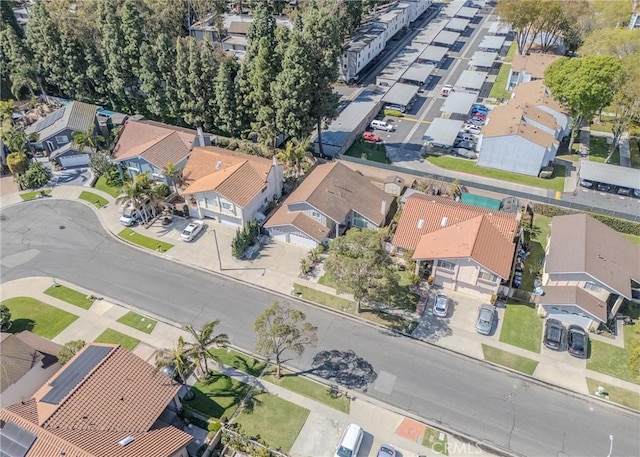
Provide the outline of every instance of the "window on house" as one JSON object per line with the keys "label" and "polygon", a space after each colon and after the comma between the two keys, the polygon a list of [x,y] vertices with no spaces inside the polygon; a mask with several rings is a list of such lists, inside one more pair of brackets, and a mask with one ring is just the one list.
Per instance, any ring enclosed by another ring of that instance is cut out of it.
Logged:
{"label": "window on house", "polygon": [[312,217],[318,219],[320,218],[320,213],[317,211],[312,211],[311,214]]}
{"label": "window on house", "polygon": [[439,267],[446,270],[454,271],[455,269],[455,264],[441,260],[438,260],[438,264],[437,262],[438,267]]}
{"label": "window on house", "polygon": [[598,292],[602,290],[602,288],[598,285],[592,282],[587,281],[584,285],[584,289],[589,290],[591,290],[595,292]]}
{"label": "window on house", "polygon": [[497,275],[489,273],[484,271],[480,271],[479,275],[479,279],[482,279],[487,281],[496,282],[497,280]]}
{"label": "window on house", "polygon": [[222,202],[221,205],[222,208],[226,210],[232,210],[232,206],[231,204],[226,202]]}
{"label": "window on house", "polygon": [[58,144],[65,144],[69,143],[69,140],[68,136],[64,135],[58,135],[60,136],[55,136],[55,139]]}

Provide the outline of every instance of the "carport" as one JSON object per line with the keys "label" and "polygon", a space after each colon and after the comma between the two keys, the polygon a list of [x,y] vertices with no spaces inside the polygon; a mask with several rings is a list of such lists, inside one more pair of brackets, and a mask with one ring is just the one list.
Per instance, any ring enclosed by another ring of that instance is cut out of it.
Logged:
{"label": "carport", "polygon": [[422,50],[418,51],[418,49],[411,46],[407,46],[390,62],[386,66],[376,77],[376,84],[382,86],[391,86],[398,81],[401,77],[415,61]]}
{"label": "carport", "polygon": [[455,13],[454,17],[458,18],[473,19],[476,15],[478,11],[478,9],[477,8],[467,7],[462,7]]}
{"label": "carport", "polygon": [[446,99],[441,108],[441,112],[466,115],[470,112],[472,105],[477,101],[477,94],[473,93],[453,91]]}
{"label": "carport", "polygon": [[424,50],[418,57],[418,62],[431,63],[437,66],[443,60],[448,51],[448,48],[439,46],[429,45]]}
{"label": "carport", "polygon": [[625,167],[609,164],[594,162],[582,159],[580,162],[580,169],[579,174],[581,179],[621,187],[632,189],[640,189],[640,169]]}
{"label": "carport", "polygon": [[434,39],[437,35],[442,29],[441,27],[432,26],[428,26],[428,27],[417,35],[412,41],[412,43],[416,43],[431,44]]}
{"label": "carport", "polygon": [[487,36],[489,35],[483,37],[483,39],[479,46],[479,49],[485,51],[492,51],[499,52],[504,44],[506,37],[504,36]]}
{"label": "carport", "polygon": [[509,33],[510,29],[510,27],[506,24],[497,21],[492,23],[488,30],[488,35],[492,35],[505,36]]}
{"label": "carport", "polygon": [[483,72],[468,70],[464,70],[454,85],[454,88],[459,89],[476,91],[480,91],[483,85],[488,74],[487,72]]}
{"label": "carport", "polygon": [[449,147],[453,145],[459,132],[463,125],[462,121],[440,118],[435,118],[423,136],[423,142],[439,147]]}
{"label": "carport", "polygon": [[395,83],[387,92],[383,97],[382,101],[387,104],[397,105],[407,107],[411,102],[416,95],[418,90],[417,86],[409,84]]}
{"label": "carport", "polygon": [[450,48],[454,45],[459,38],[460,37],[460,33],[443,30],[439,32],[435,38],[434,38],[432,43],[437,45],[441,45]]}
{"label": "carport", "polygon": [[400,79],[400,82],[410,84],[421,86],[425,84],[429,80],[431,75],[435,68],[435,65],[431,64],[426,64],[415,62],[403,74]]}
{"label": "carport", "polygon": [[456,32],[464,32],[468,26],[470,22],[468,19],[458,18],[453,18],[444,26],[444,30]]}
{"label": "carport", "polygon": [[476,68],[491,69],[495,60],[496,60],[498,56],[497,52],[480,51],[476,51],[472,56],[471,60],[469,63],[469,68]]}

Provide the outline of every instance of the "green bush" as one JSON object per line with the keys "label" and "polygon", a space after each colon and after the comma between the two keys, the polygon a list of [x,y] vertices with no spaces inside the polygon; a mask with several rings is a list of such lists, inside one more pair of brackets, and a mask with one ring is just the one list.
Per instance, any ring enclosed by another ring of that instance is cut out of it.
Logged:
{"label": "green bush", "polygon": [[104,174],[106,183],[112,187],[123,187],[124,181],[115,165]]}
{"label": "green bush", "polygon": [[156,184],[155,189],[161,197],[166,198],[171,194],[171,189],[166,184],[162,183],[161,183],[157,185]]}
{"label": "green bush", "polygon": [[239,145],[237,141],[235,140],[231,140],[227,146],[227,149],[234,151],[237,149],[238,149]]}
{"label": "green bush", "polygon": [[[640,224],[634,222],[599,214],[587,213],[592,217],[613,229],[619,232],[629,234],[640,236]],[[538,214],[550,217],[573,214],[578,213],[575,211],[568,210],[550,205],[540,204],[534,204],[533,207],[534,214]]]}
{"label": "green bush", "polygon": [[221,427],[221,422],[218,420],[214,420],[208,423],[207,430],[211,432],[217,432]]}
{"label": "green bush", "polygon": [[224,137],[217,136],[215,142],[216,146],[223,148],[228,148],[228,147],[232,140],[228,138]]}
{"label": "green bush", "polygon": [[404,117],[404,114],[398,110],[384,109],[383,112],[384,115],[387,116],[400,117]]}
{"label": "green bush", "polygon": [[256,242],[260,232],[260,227],[257,221],[255,220],[245,224],[241,230],[237,228],[236,234],[231,243],[232,251],[232,255],[237,258],[241,258],[249,247]]}

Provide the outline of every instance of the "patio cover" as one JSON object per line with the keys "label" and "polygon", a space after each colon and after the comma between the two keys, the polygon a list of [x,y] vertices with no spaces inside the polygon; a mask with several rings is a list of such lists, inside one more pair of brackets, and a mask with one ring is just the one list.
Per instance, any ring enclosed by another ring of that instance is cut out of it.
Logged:
{"label": "patio cover", "polygon": [[435,145],[452,146],[455,141],[457,136],[463,125],[463,121],[459,121],[450,119],[439,118],[435,118],[423,136],[423,142],[429,142]]}
{"label": "patio cover", "polygon": [[453,31],[462,32],[466,29],[470,22],[468,19],[458,18],[452,18],[444,27],[444,29]]}
{"label": "patio cover", "polygon": [[478,95],[474,93],[463,92],[459,91],[453,91],[446,99],[441,108],[441,112],[461,114],[465,115],[469,113],[473,104],[477,101]]}
{"label": "patio cover", "polygon": [[448,51],[448,48],[434,45],[430,45],[419,55],[418,60],[437,63],[441,62]]}
{"label": "patio cover", "polygon": [[472,56],[470,63],[469,61],[469,66],[472,67],[491,68],[494,62],[498,56],[497,52],[481,51],[476,51]]}
{"label": "patio cover", "polygon": [[445,44],[451,47],[459,38],[461,33],[448,31],[442,30],[444,31],[439,32],[437,36],[431,41],[435,44]]}
{"label": "patio cover", "polygon": [[460,18],[473,19],[476,15],[478,13],[478,9],[477,8],[467,7],[462,7],[455,13],[454,17]]}
{"label": "patio cover", "polygon": [[404,72],[400,79],[407,81],[414,81],[422,86],[427,81],[434,70],[436,65],[430,64],[426,64],[415,62]]}
{"label": "patio cover", "polygon": [[386,103],[407,106],[411,101],[416,94],[419,88],[415,85],[399,83],[395,83],[387,92],[383,97],[382,101]]}
{"label": "patio cover", "polygon": [[475,90],[479,91],[482,87],[488,74],[487,72],[480,72],[478,71],[464,70],[454,85],[454,87],[464,89]]}
{"label": "patio cover", "polygon": [[482,41],[479,46],[479,49],[484,50],[495,50],[497,51],[501,49],[504,43],[506,38],[503,36],[493,36],[485,35]]}
{"label": "patio cover", "polygon": [[580,160],[580,178],[586,180],[609,184],[634,189],[640,189],[640,169],[633,168],[595,162],[584,160]]}

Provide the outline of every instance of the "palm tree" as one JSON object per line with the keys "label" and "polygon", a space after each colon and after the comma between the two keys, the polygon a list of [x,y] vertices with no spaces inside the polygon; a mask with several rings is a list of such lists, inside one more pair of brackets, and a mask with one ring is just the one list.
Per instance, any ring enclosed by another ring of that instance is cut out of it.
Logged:
{"label": "palm tree", "polygon": [[[122,195],[116,199],[116,204],[121,205],[125,205],[130,204],[139,211],[145,223],[151,217],[155,217],[157,213],[156,208],[160,206],[164,201],[164,197],[160,195],[147,173],[137,175],[130,181],[125,182],[122,188]],[[145,203],[148,199],[151,212],[150,216],[147,211],[147,205]]]}
{"label": "palm tree", "polygon": [[158,350],[155,354],[155,364],[157,369],[161,370],[167,367],[172,367],[177,375],[178,375],[182,384],[186,384],[186,377],[192,370],[194,365],[189,356],[189,349],[186,343],[182,337],[179,337],[176,345],[171,348],[165,348]]}
{"label": "palm tree", "polygon": [[164,176],[168,179],[172,188],[174,192],[178,192],[176,186],[180,184],[182,180],[182,169],[178,168],[171,162],[170,162],[164,167],[163,172]]}
{"label": "palm tree", "polygon": [[93,127],[89,127],[89,129],[85,132],[74,132],[73,137],[72,144],[78,147],[79,152],[84,152],[86,148],[88,148],[93,151],[96,151],[100,145],[104,143],[104,138],[100,135],[95,134]]}
{"label": "palm tree", "polygon": [[304,164],[310,161],[310,153],[308,152],[310,144],[309,138],[302,140],[296,140],[294,139],[287,142],[285,149],[280,151],[278,154],[278,158],[290,168],[293,172],[294,176],[298,176],[304,172]]}
{"label": "palm tree", "polygon": [[212,357],[209,349],[213,346],[221,346],[229,343],[229,338],[227,334],[220,334],[214,335],[215,327],[219,324],[220,320],[213,320],[204,324],[199,331],[192,325],[184,325],[183,329],[189,333],[195,341],[187,344],[190,349],[189,355],[195,360],[197,360],[198,364],[205,374],[209,373],[208,366],[208,359]]}

